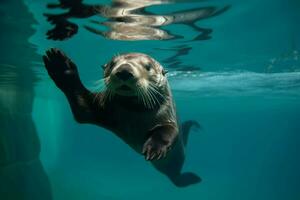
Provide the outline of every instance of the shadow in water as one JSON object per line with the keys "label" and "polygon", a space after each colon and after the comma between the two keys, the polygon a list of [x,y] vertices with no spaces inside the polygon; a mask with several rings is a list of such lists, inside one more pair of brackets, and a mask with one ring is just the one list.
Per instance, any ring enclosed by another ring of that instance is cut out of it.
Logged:
{"label": "shadow in water", "polygon": [[35,74],[31,68],[31,62],[39,58],[33,53],[34,49],[30,47],[27,41],[29,37],[34,33],[30,27],[34,21],[31,15],[29,15],[24,4],[16,0],[1,2],[1,8],[10,12],[3,12],[0,21],[2,30],[0,34],[0,41],[2,45],[0,52],[0,199],[22,200],[26,199],[35,200],[48,200],[52,199],[50,184],[39,158],[41,148],[37,132],[31,115],[34,96],[34,85],[37,80]]}
{"label": "shadow in water", "polygon": [[[88,18],[94,16],[99,16],[104,17],[107,21],[95,20],[90,20],[90,23],[94,25],[84,25],[84,28],[91,32],[106,38],[116,40],[125,40],[129,41],[140,40],[171,40],[184,38],[185,37],[164,29],[165,26],[173,24],[182,24],[190,27],[197,32],[197,36],[192,39],[192,41],[201,40],[206,40],[211,38],[212,29],[199,27],[196,23],[201,20],[213,17],[223,13],[228,10],[230,6],[227,6],[220,8],[214,6],[193,8],[161,15],[153,13],[146,9],[151,6],[155,6],[176,3],[179,1],[157,0],[113,0],[111,5],[92,5],[84,4],[82,0],[60,0],[58,4],[49,4],[46,6],[50,9],[60,8],[69,10],[68,11],[60,14],[52,14],[46,13],[44,14],[49,22],[55,27],[47,32],[48,39],[57,40],[63,40],[73,37],[78,31],[78,25],[69,21],[70,18]],[[108,30],[104,31],[100,29],[101,27],[94,28],[99,25],[108,28]]]}

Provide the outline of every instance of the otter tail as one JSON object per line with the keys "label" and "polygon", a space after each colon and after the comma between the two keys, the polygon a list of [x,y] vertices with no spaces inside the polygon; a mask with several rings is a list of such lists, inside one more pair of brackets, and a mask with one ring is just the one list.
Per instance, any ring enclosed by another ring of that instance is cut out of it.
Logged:
{"label": "otter tail", "polygon": [[201,182],[201,178],[197,175],[195,173],[189,172],[185,172],[187,173],[183,173],[178,176],[177,177],[172,179],[172,182],[178,187],[186,187]]}
{"label": "otter tail", "polygon": [[181,128],[183,140],[184,145],[186,146],[187,144],[189,133],[191,128],[194,127],[198,129],[202,129],[201,128],[200,124],[197,121],[191,120],[187,121],[186,121],[182,123]]}

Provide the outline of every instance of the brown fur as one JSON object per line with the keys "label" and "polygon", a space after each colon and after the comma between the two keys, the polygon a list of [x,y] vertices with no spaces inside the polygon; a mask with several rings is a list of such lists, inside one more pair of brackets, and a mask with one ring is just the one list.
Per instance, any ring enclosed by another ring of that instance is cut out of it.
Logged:
{"label": "brown fur", "polygon": [[[146,160],[150,160],[156,169],[167,175],[174,184],[181,187],[196,183],[200,181],[199,177],[192,173],[180,173],[185,159],[183,136],[186,137],[179,130],[173,98],[163,69],[155,60],[144,54],[128,54],[116,57],[108,64],[105,67],[104,75],[106,79],[110,78],[112,83],[116,85],[128,85],[131,92],[124,96],[118,93],[118,87],[114,87],[114,97],[110,99],[105,99],[107,91],[97,93],[93,93],[87,90],[82,84],[79,77],[76,65],[60,51],[56,49],[50,49],[43,58],[47,71],[55,83],[64,93],[68,100],[75,118],[80,123],[86,123],[95,124],[111,131],[125,142],[137,152],[145,155]],[[148,106],[137,98],[135,90],[138,86],[140,79],[145,79],[143,84],[150,82],[157,85],[157,91],[163,95],[156,97],[157,103],[153,103],[153,106]],[[120,70],[128,72],[132,72],[132,80],[122,81],[115,77]],[[123,68],[121,63],[130,64]]]}

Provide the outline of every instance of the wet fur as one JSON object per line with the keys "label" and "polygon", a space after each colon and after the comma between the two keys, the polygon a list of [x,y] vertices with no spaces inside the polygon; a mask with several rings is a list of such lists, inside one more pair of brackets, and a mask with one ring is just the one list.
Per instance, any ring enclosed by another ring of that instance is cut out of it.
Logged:
{"label": "wet fur", "polygon": [[[96,93],[92,93],[84,87],[80,80],[76,65],[58,49],[49,49],[43,57],[46,69],[58,88],[65,94],[68,100],[75,118],[77,122],[95,124],[110,130],[135,150],[138,154],[144,154],[146,159],[151,161],[155,168],[167,176],[177,187],[183,187],[200,182],[201,179],[194,173],[181,173],[185,157],[185,145],[189,130],[194,125],[198,123],[188,123],[182,127],[183,132],[179,132],[181,128],[178,124],[175,108],[169,86],[162,67],[155,61],[151,58],[145,55],[135,54],[126,54],[130,57],[124,57],[125,61],[136,58],[138,56],[145,56],[146,61],[151,63],[155,70],[154,76],[157,75],[163,80],[155,82],[160,85],[159,90],[164,96],[159,99],[160,102],[151,107],[147,106],[145,102],[141,101],[135,96],[125,96],[114,93],[113,98],[106,99],[107,91]],[[105,69],[104,77],[107,78],[113,74],[113,69]]]}

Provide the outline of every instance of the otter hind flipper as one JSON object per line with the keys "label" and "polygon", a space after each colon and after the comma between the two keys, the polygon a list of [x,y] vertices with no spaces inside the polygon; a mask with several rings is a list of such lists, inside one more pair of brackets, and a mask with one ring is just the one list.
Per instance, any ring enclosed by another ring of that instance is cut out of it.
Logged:
{"label": "otter hind flipper", "polygon": [[194,127],[198,130],[200,130],[202,128],[200,124],[197,121],[193,120],[189,120],[184,122],[183,122],[181,126],[182,135],[183,139],[183,142],[185,146],[187,145],[187,141],[188,139],[189,133],[192,127]]}
{"label": "otter hind flipper", "polygon": [[172,179],[172,182],[178,187],[186,187],[201,182],[202,179],[196,174],[191,172],[185,172],[187,173],[183,173],[176,177],[177,178]]}

